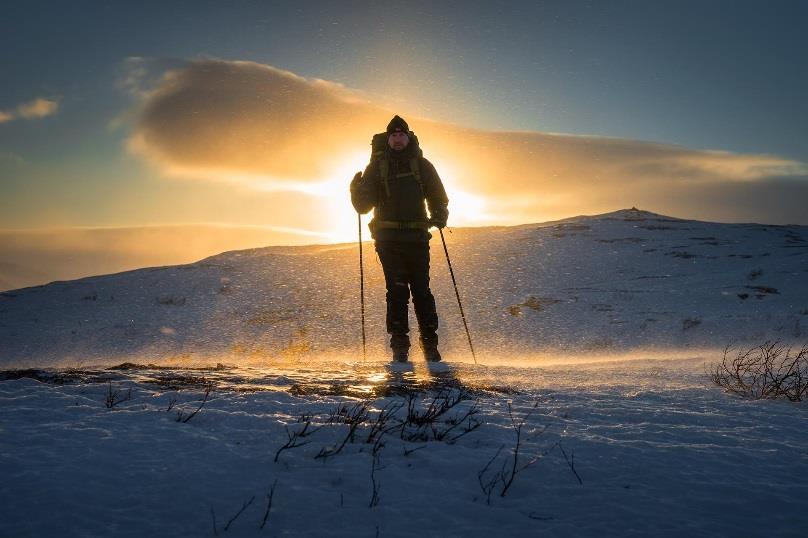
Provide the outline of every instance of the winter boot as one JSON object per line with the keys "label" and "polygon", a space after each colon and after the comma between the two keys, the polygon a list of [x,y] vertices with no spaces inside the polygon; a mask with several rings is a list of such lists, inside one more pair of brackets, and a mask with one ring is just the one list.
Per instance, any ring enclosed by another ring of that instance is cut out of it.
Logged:
{"label": "winter boot", "polygon": [[407,362],[410,345],[409,337],[405,334],[393,334],[391,337],[390,344],[393,354],[393,360],[399,362]]}
{"label": "winter boot", "polygon": [[437,345],[433,347],[424,347],[423,352],[425,360],[429,362],[439,362],[442,358],[438,350]]}
{"label": "winter boot", "polygon": [[441,356],[438,350],[438,336],[433,332],[427,332],[421,337],[421,347],[425,360],[431,362],[437,362],[441,361]]}

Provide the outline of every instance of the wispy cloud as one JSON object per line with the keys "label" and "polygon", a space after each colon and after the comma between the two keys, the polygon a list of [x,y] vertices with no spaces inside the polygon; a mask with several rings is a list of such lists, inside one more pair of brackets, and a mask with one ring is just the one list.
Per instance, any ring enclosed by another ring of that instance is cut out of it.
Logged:
{"label": "wispy cloud", "polygon": [[55,114],[59,108],[59,99],[48,99],[40,97],[21,104],[11,110],[0,111],[0,123],[8,122],[17,119],[32,119],[41,118]]}
{"label": "wispy cloud", "polygon": [[[235,181],[264,190],[317,190],[322,182],[366,165],[371,134],[382,130],[393,113],[404,113],[421,140],[425,152],[451,186],[485,201],[485,213],[502,222],[523,222],[636,205],[684,216],[726,215],[723,200],[738,200],[767,185],[787,209],[808,183],[808,164],[772,155],[742,154],[615,138],[534,132],[507,132],[475,129],[408,116],[405,111],[391,111],[362,93],[329,81],[305,78],[272,66],[252,62],[203,59],[185,62],[163,72],[150,89],[143,91],[128,148],[148,159],[168,175],[196,179]],[[713,210],[695,215],[692,198],[712,198]],[[749,210],[731,212],[727,218],[769,218]],[[708,197],[708,193],[723,192],[723,197]],[[138,71],[143,62],[135,62]]]}
{"label": "wispy cloud", "polygon": [[59,105],[59,101],[42,98],[37,98],[27,103],[21,104],[18,108],[18,112],[19,116],[28,119],[45,117],[54,114],[58,109]]}

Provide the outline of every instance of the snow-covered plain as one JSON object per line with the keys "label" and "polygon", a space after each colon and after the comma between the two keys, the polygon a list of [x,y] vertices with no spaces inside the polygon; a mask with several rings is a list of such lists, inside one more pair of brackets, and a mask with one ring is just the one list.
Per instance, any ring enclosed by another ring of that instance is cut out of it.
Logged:
{"label": "snow-covered plain", "polygon": [[[276,248],[225,253],[191,265],[146,269],[0,293],[0,429],[0,536],[202,536],[206,535],[407,536],[624,536],[804,536],[808,528],[808,412],[802,403],[745,400],[714,387],[704,372],[727,344],[748,348],[769,339],[802,344],[808,315],[808,231],[805,227],[704,223],[626,210],[609,214],[513,228],[459,229],[447,235],[480,365],[469,356],[440,245],[433,240],[433,285],[439,307],[444,364],[429,368],[416,355],[410,367],[389,365],[384,359],[382,276],[372,254],[366,258],[370,357],[363,361],[359,341],[355,245]],[[518,466],[543,456],[516,474],[504,497],[501,492],[512,468],[517,426],[522,422]],[[433,421],[418,419],[437,398],[461,399]],[[391,412],[380,433],[373,428],[384,409]],[[277,452],[291,437],[304,445]],[[207,388],[211,391],[199,413],[183,423],[202,402]],[[110,409],[104,403],[111,393],[120,401]]]}

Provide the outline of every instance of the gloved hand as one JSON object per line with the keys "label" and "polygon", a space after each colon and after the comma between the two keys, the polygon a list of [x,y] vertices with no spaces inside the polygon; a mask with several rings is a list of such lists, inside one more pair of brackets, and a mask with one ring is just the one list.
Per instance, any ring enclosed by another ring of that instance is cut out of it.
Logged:
{"label": "gloved hand", "polygon": [[350,184],[350,189],[353,190],[358,186],[362,179],[362,173],[361,171],[356,173],[352,180]]}
{"label": "gloved hand", "polygon": [[435,207],[434,209],[430,207],[430,224],[440,229],[446,227],[449,213],[447,207]]}

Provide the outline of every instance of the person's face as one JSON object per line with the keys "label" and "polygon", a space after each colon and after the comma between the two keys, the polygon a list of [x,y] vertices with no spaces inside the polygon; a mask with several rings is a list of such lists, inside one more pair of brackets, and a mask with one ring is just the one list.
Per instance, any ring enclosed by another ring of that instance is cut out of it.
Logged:
{"label": "person's face", "polygon": [[391,148],[396,151],[400,151],[407,147],[409,140],[408,135],[400,130],[389,135],[388,139],[388,143]]}

